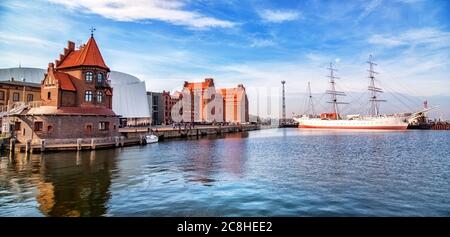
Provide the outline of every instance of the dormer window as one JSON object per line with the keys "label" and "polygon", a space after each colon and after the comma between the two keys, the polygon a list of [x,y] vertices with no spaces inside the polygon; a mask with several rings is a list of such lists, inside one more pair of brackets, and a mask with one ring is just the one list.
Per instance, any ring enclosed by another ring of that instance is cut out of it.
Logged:
{"label": "dormer window", "polygon": [[91,72],[86,72],[85,77],[86,82],[92,82],[93,78],[93,73]]}

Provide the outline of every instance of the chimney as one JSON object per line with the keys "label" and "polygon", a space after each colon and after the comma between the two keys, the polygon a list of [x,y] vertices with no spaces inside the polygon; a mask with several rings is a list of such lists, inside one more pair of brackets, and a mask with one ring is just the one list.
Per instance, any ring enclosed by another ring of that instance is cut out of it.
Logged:
{"label": "chimney", "polygon": [[213,78],[205,78],[205,81],[208,86],[214,86]]}
{"label": "chimney", "polygon": [[68,45],[67,50],[68,48],[69,52],[74,50],[75,48],[75,43],[71,41],[68,41]]}
{"label": "chimney", "polygon": [[48,71],[53,71],[54,69],[54,63],[49,63],[48,66]]}

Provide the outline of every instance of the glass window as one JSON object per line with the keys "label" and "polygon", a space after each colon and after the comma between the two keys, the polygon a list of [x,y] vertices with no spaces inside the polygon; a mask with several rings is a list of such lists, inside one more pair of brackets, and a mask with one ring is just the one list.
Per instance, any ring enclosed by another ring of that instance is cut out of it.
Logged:
{"label": "glass window", "polygon": [[19,93],[18,92],[14,92],[13,95],[13,101],[19,101]]}
{"label": "glass window", "polygon": [[99,131],[105,131],[109,130],[109,122],[99,122]]}
{"label": "glass window", "polygon": [[85,92],[85,101],[87,102],[91,102],[92,100],[93,95],[92,91],[89,91],[89,90]]}
{"label": "glass window", "polygon": [[98,91],[97,94],[97,102],[102,103],[103,101],[103,92],[102,91]]}
{"label": "glass window", "polygon": [[28,102],[33,101],[34,97],[33,99],[33,94],[28,94],[27,96],[27,100]]}
{"label": "glass window", "polygon": [[4,92],[5,91],[0,91],[0,100],[4,100],[4,94],[5,96]]}
{"label": "glass window", "polygon": [[92,82],[93,78],[93,73],[91,72],[86,72],[85,76],[85,80],[88,82]]}
{"label": "glass window", "polygon": [[35,122],[34,125],[34,131],[42,131],[43,127],[43,122]]}
{"label": "glass window", "polygon": [[98,73],[97,79],[99,84],[102,84],[103,82],[103,74],[102,73]]}

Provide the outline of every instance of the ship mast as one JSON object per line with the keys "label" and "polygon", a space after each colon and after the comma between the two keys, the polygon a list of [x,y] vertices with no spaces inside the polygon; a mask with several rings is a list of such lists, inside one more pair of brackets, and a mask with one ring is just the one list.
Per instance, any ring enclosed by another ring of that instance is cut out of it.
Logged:
{"label": "ship mast", "polygon": [[377,64],[373,62],[373,57],[371,54],[369,57],[369,61],[367,62],[369,65],[369,71],[368,69],[370,82],[368,89],[370,92],[370,100],[371,104],[370,113],[371,116],[379,116],[380,113],[379,108],[379,102],[384,102],[387,100],[382,100],[378,99],[377,94],[378,93],[383,93],[383,90],[380,88],[375,86],[375,74],[379,74],[375,71],[374,70],[374,66],[378,65]]}
{"label": "ship mast", "polygon": [[308,82],[308,88],[309,98],[308,111],[310,111],[312,116],[316,115],[315,114],[315,111],[313,101],[312,95],[311,91],[310,82]]}
{"label": "ship mast", "polygon": [[331,89],[326,91],[326,94],[330,94],[331,96],[331,101],[328,101],[328,103],[331,103],[333,107],[333,110],[336,115],[336,118],[339,119],[340,117],[339,113],[338,104],[347,104],[349,103],[342,102],[338,102],[337,97],[338,96],[343,96],[347,95],[345,93],[340,91],[336,91],[336,84],[335,79],[339,79],[340,78],[336,77],[334,72],[338,70],[334,68],[332,62],[330,62],[330,67],[328,68],[330,71],[330,75],[328,76],[326,76],[330,78]]}

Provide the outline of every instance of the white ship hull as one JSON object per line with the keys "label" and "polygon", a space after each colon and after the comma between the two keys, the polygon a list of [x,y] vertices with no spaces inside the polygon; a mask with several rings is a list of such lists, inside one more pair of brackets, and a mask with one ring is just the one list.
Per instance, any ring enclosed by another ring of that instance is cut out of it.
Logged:
{"label": "white ship hull", "polygon": [[403,130],[407,129],[408,123],[405,118],[397,117],[372,117],[352,119],[330,120],[325,119],[304,117],[294,118],[294,120],[298,122],[300,128],[321,129],[363,129],[386,130]]}

